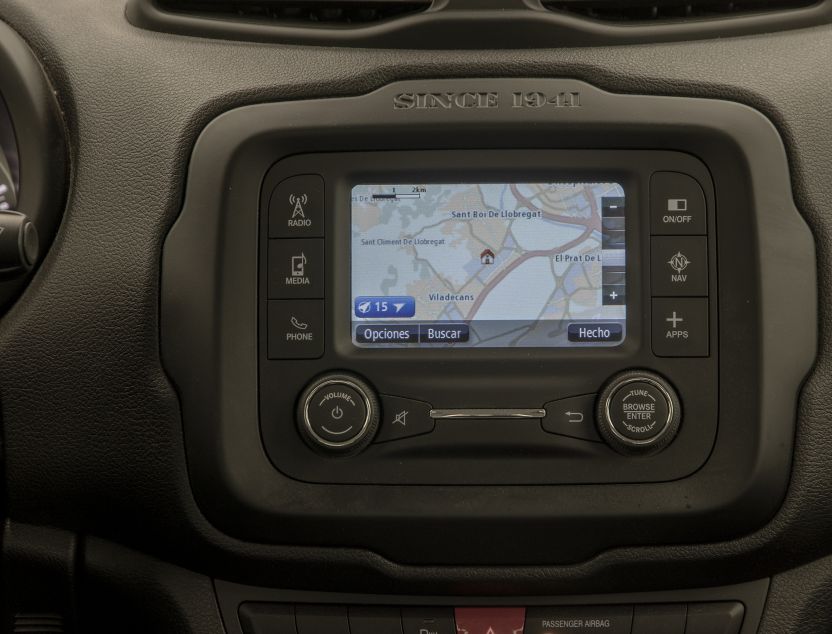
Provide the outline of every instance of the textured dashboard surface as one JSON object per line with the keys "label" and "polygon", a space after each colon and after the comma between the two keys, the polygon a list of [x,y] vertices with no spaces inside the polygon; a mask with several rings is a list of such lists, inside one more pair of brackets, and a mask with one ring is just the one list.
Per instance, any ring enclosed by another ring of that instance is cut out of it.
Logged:
{"label": "textured dashboard surface", "polygon": [[[0,325],[0,396],[3,408],[8,508],[11,521],[58,526],[115,541],[204,574],[254,584],[380,592],[544,593],[640,589],[723,584],[762,578],[832,553],[832,500],[827,487],[832,471],[828,339],[832,186],[827,168],[832,155],[832,106],[827,96],[832,39],[830,26],[766,36],[653,46],[484,52],[329,50],[185,38],[141,31],[124,21],[122,0],[1,0],[0,15],[27,39],[42,59],[66,112],[72,145],[73,172],[67,214],[54,245],[30,288]],[[158,327],[159,266],[162,241],[180,208],[189,151],[198,133],[211,118],[234,106],[268,101],[363,93],[400,78],[486,76],[576,77],[610,91],[716,97],[752,104],[771,118],[784,136],[792,165],[796,200],[818,241],[821,318],[820,358],[801,398],[793,477],[783,509],[767,527],[742,539],[719,544],[609,551],[582,565],[558,568],[446,568],[402,566],[371,553],[337,548],[322,549],[246,544],[222,535],[201,516],[188,487],[178,400],[160,365]]]}

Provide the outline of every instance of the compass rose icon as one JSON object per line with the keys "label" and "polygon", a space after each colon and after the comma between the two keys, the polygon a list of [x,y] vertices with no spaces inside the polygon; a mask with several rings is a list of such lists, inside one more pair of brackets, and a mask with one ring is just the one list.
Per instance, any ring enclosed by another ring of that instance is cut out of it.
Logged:
{"label": "compass rose icon", "polygon": [[668,262],[672,269],[678,274],[685,270],[691,262],[685,255],[678,251]]}

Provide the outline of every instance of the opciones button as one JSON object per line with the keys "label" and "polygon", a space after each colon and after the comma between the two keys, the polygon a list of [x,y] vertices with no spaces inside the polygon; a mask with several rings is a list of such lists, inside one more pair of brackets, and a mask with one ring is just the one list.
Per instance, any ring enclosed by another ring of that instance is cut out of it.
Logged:
{"label": "opciones button", "polygon": [[739,634],[744,618],[744,606],[737,602],[726,602],[722,603],[710,603],[692,604],[688,606],[687,626],[684,634]]}
{"label": "opciones button", "polygon": [[651,288],[653,296],[706,296],[708,291],[707,237],[686,237],[652,237],[651,242]]}
{"label": "opciones button", "polygon": [[652,234],[681,235],[703,235],[707,233],[707,221],[705,196],[698,182],[688,175],[671,172],[658,172],[653,174],[650,185],[651,229]]}
{"label": "opciones button", "polygon": [[304,239],[292,240],[284,239],[282,240],[270,240],[268,248],[268,295],[270,299],[313,298],[324,298],[324,241],[320,239]]}
{"label": "opciones button", "polygon": [[669,604],[665,605],[636,605],[634,615],[632,634],[685,634],[685,630],[687,607],[681,604]]}
{"label": "opciones button", "polygon": [[267,321],[268,359],[309,359],[322,357],[324,350],[324,300],[274,300],[268,302],[268,314]]}
{"label": "opciones button", "polygon": [[297,605],[296,610],[296,621],[298,634],[350,634],[346,606],[322,605]]}
{"label": "opciones button", "polygon": [[376,606],[349,606],[349,622],[351,634],[402,634],[402,626],[400,610],[398,607]]}
{"label": "opciones button", "polygon": [[324,181],[319,175],[301,175],[289,178],[279,183],[273,191],[269,204],[269,238],[324,237]]}
{"label": "opciones button", "polygon": [[403,634],[456,634],[454,615],[452,608],[402,608],[402,618]]}
{"label": "opciones button", "polygon": [[591,441],[600,442],[601,440],[596,427],[594,417],[594,410],[596,398],[596,394],[591,394],[552,401],[545,405],[546,415],[542,422],[543,429],[550,433]]}
{"label": "opciones button", "polygon": [[524,627],[526,610],[522,607],[468,607],[455,609],[455,617],[457,632],[469,634],[522,634]]}
{"label": "opciones button", "polygon": [[401,324],[386,325],[372,324],[360,324],[356,326],[355,335],[356,342],[363,344],[377,344],[418,343],[419,339],[419,325]]}
{"label": "opciones button", "polygon": [[392,396],[381,395],[382,415],[380,427],[375,440],[376,443],[402,439],[429,433],[434,430],[435,420],[430,416],[431,406],[423,402],[410,399]]}
{"label": "opciones button", "polygon": [[577,607],[553,607],[527,608],[524,634],[590,634],[630,634],[633,617],[633,608],[629,606],[581,606]]}
{"label": "opciones button", "polygon": [[658,298],[652,300],[652,346],[654,354],[661,357],[705,357],[709,355],[708,298]]}

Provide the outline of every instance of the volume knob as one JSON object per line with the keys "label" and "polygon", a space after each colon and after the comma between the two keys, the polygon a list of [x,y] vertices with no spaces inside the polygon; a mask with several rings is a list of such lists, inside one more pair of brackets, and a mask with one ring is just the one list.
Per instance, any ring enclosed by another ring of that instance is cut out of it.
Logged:
{"label": "volume knob", "polygon": [[366,382],[350,374],[333,373],[322,376],[313,381],[300,396],[298,407],[298,420],[300,432],[308,444],[315,449],[326,453],[339,454],[356,453],[371,442],[377,430],[379,419],[379,403],[375,392]]}
{"label": "volume knob", "polygon": [[678,433],[681,420],[681,404],[675,390],[666,379],[649,371],[633,370],[617,375],[610,380],[602,391],[598,399],[596,416],[599,432],[611,447],[620,453],[629,455],[657,453],[669,445]]}

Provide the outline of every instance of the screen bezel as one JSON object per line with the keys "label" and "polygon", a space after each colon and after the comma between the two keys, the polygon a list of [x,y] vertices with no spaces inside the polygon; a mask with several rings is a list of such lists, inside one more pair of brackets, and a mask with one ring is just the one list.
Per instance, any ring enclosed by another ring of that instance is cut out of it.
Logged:
{"label": "screen bezel", "polygon": [[[327,324],[331,338],[327,345],[334,346],[339,356],[349,359],[357,357],[446,361],[457,358],[499,358],[507,361],[526,359],[531,352],[541,358],[564,359],[612,359],[633,356],[649,338],[649,325],[644,317],[648,299],[643,295],[649,278],[646,233],[649,229],[646,191],[647,183],[642,182],[637,171],[621,167],[627,163],[613,160],[599,162],[598,152],[576,150],[480,150],[362,153],[360,162],[344,165],[327,183],[327,251],[333,259],[327,266],[327,316],[336,318]],[[362,184],[397,184],[403,182],[422,182],[434,184],[468,182],[616,182],[624,189],[627,202],[625,225],[627,233],[626,260],[627,316],[626,337],[616,346],[527,347],[503,348],[489,347],[417,346],[380,348],[354,345],[352,326],[352,215],[351,196],[353,187]],[[562,152],[571,164],[559,165],[551,160]],[[614,159],[615,151],[603,155]]]}

